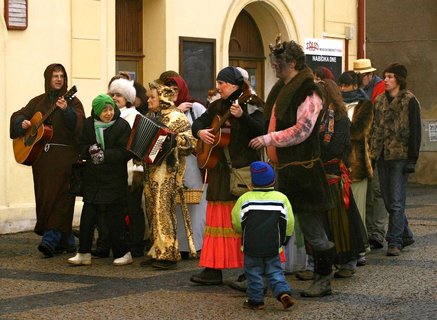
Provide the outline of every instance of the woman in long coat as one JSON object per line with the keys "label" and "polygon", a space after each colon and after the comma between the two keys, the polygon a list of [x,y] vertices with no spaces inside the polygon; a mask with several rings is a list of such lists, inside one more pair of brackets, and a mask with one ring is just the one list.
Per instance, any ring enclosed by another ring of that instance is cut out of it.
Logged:
{"label": "woman in long coat", "polygon": [[[185,167],[185,157],[193,151],[196,141],[191,132],[191,126],[186,116],[177,110],[172,100],[174,92],[171,88],[157,83],[151,83],[149,93],[149,110],[148,117],[154,118],[166,126],[175,134],[176,145],[160,164],[145,164],[145,180],[144,191],[146,202],[146,213],[148,218],[152,245],[148,254],[153,259],[143,262],[142,267],[150,262],[153,267],[160,269],[173,269],[177,267],[177,263],[181,258],[177,237],[176,204],[175,199],[176,193],[182,186]],[[192,232],[187,236],[192,238]],[[190,253],[195,256],[195,251]]]}

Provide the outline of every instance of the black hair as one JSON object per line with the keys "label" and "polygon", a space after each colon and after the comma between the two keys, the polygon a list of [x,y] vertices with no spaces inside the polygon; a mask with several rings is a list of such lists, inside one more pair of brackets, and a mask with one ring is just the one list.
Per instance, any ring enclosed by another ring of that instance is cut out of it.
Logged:
{"label": "black hair", "polygon": [[347,72],[343,72],[338,79],[338,84],[341,85],[359,85],[359,75],[353,71],[345,71]]}

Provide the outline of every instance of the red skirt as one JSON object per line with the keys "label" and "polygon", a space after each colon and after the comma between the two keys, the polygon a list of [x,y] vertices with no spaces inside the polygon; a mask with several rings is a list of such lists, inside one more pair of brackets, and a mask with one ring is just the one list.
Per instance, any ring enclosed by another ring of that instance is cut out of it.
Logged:
{"label": "red skirt", "polygon": [[243,268],[243,254],[241,250],[241,235],[235,232],[232,226],[231,212],[235,202],[212,202],[208,201],[206,211],[206,226],[199,264],[201,267],[205,267],[217,269],[238,268]]}

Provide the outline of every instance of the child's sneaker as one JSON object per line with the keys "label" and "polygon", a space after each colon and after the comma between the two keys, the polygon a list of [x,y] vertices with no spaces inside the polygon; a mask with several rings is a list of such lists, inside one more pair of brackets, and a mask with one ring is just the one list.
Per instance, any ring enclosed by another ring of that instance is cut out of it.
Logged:
{"label": "child's sneaker", "polygon": [[248,300],[247,300],[243,303],[243,307],[247,309],[257,310],[261,310],[265,309],[265,306],[263,302],[259,303],[253,303]]}
{"label": "child's sneaker", "polygon": [[296,302],[293,298],[293,297],[286,293],[281,295],[280,300],[285,310],[293,306]]}

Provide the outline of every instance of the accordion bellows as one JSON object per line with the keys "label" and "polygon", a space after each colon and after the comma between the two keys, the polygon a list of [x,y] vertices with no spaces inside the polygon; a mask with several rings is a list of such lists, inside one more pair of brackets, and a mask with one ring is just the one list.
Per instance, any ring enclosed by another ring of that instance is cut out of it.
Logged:
{"label": "accordion bellows", "polygon": [[140,114],[138,114],[135,119],[126,148],[140,159],[146,163],[159,165],[166,157],[176,145],[175,134],[166,126],[158,120],[149,118]]}

